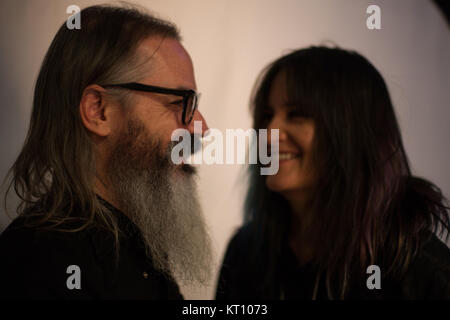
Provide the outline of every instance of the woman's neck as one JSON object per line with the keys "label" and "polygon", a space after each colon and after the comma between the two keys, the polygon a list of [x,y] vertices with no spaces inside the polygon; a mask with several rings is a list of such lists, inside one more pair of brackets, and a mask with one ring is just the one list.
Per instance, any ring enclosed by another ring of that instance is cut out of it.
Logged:
{"label": "woman's neck", "polygon": [[315,242],[314,240],[317,230],[314,230],[313,223],[314,216],[311,207],[308,194],[299,192],[295,193],[282,194],[289,202],[291,209],[291,221],[289,233],[289,244],[298,260],[300,265],[304,264],[312,260],[314,253]]}

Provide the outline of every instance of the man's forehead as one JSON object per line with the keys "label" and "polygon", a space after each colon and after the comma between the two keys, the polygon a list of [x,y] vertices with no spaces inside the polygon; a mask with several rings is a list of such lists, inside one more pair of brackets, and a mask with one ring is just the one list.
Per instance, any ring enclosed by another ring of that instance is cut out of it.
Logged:
{"label": "man's forehead", "polygon": [[151,64],[149,76],[145,78],[149,81],[159,80],[156,85],[172,87],[195,89],[195,83],[193,67],[191,59],[189,55],[180,42],[175,39],[158,37],[152,37],[143,41],[140,45],[138,51],[140,54],[144,54]]}

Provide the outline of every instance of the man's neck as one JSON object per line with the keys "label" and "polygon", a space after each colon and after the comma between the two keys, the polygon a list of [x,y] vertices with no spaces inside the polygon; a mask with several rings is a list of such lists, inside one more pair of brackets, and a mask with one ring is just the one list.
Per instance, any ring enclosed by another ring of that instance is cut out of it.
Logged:
{"label": "man's neck", "polygon": [[114,198],[108,190],[106,186],[100,178],[96,176],[95,181],[95,193],[114,207],[119,210],[122,211],[118,203],[114,199]]}

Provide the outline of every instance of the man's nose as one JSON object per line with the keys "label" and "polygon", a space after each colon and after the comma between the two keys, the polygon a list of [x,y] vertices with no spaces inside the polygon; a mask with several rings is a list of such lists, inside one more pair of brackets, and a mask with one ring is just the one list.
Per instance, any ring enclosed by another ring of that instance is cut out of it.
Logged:
{"label": "man's nose", "polygon": [[[201,122],[201,136],[203,137],[205,133],[209,128],[202,114],[197,110],[196,110],[193,117],[191,122],[188,124],[187,129],[191,134],[199,134],[200,132],[194,132],[195,127],[194,126],[196,121],[197,121]],[[198,123],[197,126],[198,128]]]}

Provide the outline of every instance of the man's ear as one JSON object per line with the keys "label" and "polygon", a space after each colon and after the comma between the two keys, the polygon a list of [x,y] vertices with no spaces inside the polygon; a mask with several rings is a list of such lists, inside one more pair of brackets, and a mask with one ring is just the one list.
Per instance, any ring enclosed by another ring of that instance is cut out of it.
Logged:
{"label": "man's ear", "polygon": [[108,105],[105,99],[105,89],[98,85],[90,85],[84,89],[81,99],[79,109],[81,118],[84,125],[89,131],[101,137],[106,137],[111,133],[113,122],[112,124],[112,119]]}

